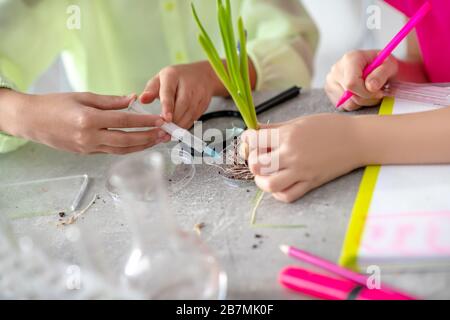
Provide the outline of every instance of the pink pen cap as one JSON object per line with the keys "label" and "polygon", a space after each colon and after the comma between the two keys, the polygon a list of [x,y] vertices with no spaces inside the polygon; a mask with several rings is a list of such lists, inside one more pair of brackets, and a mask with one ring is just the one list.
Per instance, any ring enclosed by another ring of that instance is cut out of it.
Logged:
{"label": "pink pen cap", "polygon": [[287,267],[280,272],[279,281],[281,285],[291,290],[304,295],[326,300],[405,300],[405,296],[391,292],[387,292],[381,289],[370,289],[366,287],[349,280],[336,278],[321,274],[316,273],[302,268],[294,267]]}

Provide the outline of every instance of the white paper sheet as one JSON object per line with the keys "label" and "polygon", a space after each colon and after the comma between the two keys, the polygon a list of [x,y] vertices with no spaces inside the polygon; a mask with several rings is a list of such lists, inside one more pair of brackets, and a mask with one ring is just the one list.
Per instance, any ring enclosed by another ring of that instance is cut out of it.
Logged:
{"label": "white paper sheet", "polygon": [[[428,166],[383,166],[380,171],[372,199],[359,251],[358,260],[361,265],[376,263],[390,263],[406,265],[414,261],[429,263],[433,261],[450,262],[450,165],[430,165]],[[402,114],[437,109],[438,107],[430,105],[425,105],[413,102],[396,100],[393,111],[394,114]]]}

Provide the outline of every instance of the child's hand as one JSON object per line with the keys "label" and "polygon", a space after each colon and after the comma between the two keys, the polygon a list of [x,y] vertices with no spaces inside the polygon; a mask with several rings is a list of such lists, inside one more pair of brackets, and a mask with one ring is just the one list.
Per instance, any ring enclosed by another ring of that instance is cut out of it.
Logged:
{"label": "child's hand", "polygon": [[255,182],[263,191],[272,193],[275,198],[284,202],[292,202],[301,197],[309,191],[345,174],[362,165],[360,146],[357,135],[354,131],[353,118],[341,115],[328,114],[303,117],[285,124],[271,125],[257,131],[247,131],[242,135],[243,142],[248,144],[248,161],[250,169],[255,175]]}
{"label": "child's hand", "polygon": [[141,102],[145,104],[151,103],[154,99],[159,98],[162,105],[162,115],[165,121],[169,122],[173,122],[186,129],[191,127],[194,122],[201,116],[208,107],[213,96],[219,93],[225,89],[215,74],[208,62],[200,62],[191,64],[172,66],[163,69],[152,79],[147,84],[142,95],[140,97]]}
{"label": "child's hand", "polygon": [[383,97],[382,89],[388,81],[396,76],[399,68],[397,60],[392,56],[386,60],[383,64],[372,72],[365,81],[362,78],[363,71],[367,65],[371,63],[376,58],[378,51],[356,51],[345,54],[332,68],[327,77],[325,89],[332,103],[336,104],[343,94],[345,90],[349,90],[355,95],[342,106],[346,111],[352,111],[364,106],[370,106],[378,104]]}
{"label": "child's hand", "polygon": [[10,90],[0,90],[0,97],[2,108],[1,118],[8,120],[0,123],[0,129],[12,135],[45,144],[58,149],[85,154],[98,153],[124,154],[143,150],[157,143],[166,141],[170,138],[160,129],[155,129],[139,132],[126,132],[118,130],[111,130],[111,128],[137,128],[158,127],[162,125],[163,121],[159,116],[149,115],[141,115],[116,111],[126,108],[133,97],[106,96],[89,93],[79,93],[57,94],[37,96],[18,93]]}

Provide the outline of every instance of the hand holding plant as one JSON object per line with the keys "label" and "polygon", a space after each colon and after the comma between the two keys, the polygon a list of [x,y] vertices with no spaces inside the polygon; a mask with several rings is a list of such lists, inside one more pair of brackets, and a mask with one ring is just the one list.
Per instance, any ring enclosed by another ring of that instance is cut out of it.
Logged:
{"label": "hand holding plant", "polygon": [[292,202],[314,189],[363,165],[362,154],[362,146],[356,125],[355,118],[334,114],[323,114],[302,117],[285,123],[267,125],[262,127],[259,131],[249,130],[243,134],[242,140],[249,145],[248,156],[248,162],[250,170],[255,176],[255,182],[261,190],[272,194],[278,200],[285,202]]}

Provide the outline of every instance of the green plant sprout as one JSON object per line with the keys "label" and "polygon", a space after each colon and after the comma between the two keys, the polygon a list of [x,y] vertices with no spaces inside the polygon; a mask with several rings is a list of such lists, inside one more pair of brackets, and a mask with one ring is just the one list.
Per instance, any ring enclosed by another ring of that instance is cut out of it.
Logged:
{"label": "green plant sprout", "polygon": [[214,44],[202,24],[196,11],[194,4],[191,4],[194,17],[198,25],[200,31],[199,38],[199,42],[207,56],[210,63],[215,72],[231,96],[237,107],[245,123],[249,129],[259,129],[255,108],[253,100],[249,72],[246,32],[241,16],[238,21],[238,30],[240,47],[240,51],[238,55],[237,46],[233,24],[230,0],[225,0],[225,6],[222,0],[217,0],[217,10],[219,26],[226,56],[226,66],[223,62]]}

